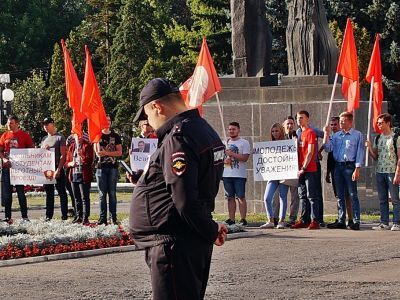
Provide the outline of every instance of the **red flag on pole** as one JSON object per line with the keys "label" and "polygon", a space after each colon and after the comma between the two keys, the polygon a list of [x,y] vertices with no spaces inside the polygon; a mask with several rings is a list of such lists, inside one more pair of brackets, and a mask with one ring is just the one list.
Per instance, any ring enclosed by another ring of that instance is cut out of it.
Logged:
{"label": "red flag on pole", "polygon": [[347,111],[351,112],[359,107],[360,96],[359,83],[359,75],[357,54],[352,25],[350,18],[348,17],[345,32],[340,55],[337,69],[337,73],[343,77],[342,84],[342,93],[344,97],[348,102],[347,107]]}
{"label": "red flag on pole", "polygon": [[181,94],[183,95],[186,104],[188,108],[194,108],[198,107],[201,111],[201,105],[216,94],[217,92],[221,91],[221,87],[217,73],[214,66],[213,60],[211,56],[208,48],[207,43],[204,37],[203,40],[197,64],[193,74],[180,88]]}
{"label": "red flag on pole", "polygon": [[372,96],[373,102],[373,113],[374,111],[373,122],[374,130],[379,133],[382,133],[377,126],[376,122],[378,117],[381,113],[383,97],[382,72],[381,64],[380,49],[379,42],[380,38],[379,34],[377,34],[367,73],[366,78],[367,82],[371,83],[373,78]]}
{"label": "red flag on pole", "polygon": [[102,101],[100,92],[93,69],[92,65],[91,58],[88,47],[85,44],[86,62],[84,84],[82,93],[81,112],[87,116],[88,120],[88,128],[89,138],[92,143],[98,142],[101,136],[101,131],[109,126],[108,122]]}
{"label": "red flag on pole", "polygon": [[64,57],[65,81],[66,89],[66,93],[69,103],[69,107],[73,110],[72,119],[72,132],[76,133],[80,137],[82,136],[81,123],[85,120],[86,116],[80,111],[81,107],[82,91],[82,86],[78,78],[67,49],[63,39],[61,41]]}

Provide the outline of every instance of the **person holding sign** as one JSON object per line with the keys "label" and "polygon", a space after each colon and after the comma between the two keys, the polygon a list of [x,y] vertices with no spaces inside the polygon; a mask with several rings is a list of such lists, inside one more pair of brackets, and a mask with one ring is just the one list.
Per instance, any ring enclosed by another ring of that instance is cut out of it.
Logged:
{"label": "person holding sign", "polygon": [[157,138],[156,133],[155,135],[153,127],[149,124],[148,120],[142,120],[140,121],[139,122],[139,127],[141,130],[141,132],[139,136],[137,137],[144,138]]}
{"label": "person holding sign", "polygon": [[46,192],[46,220],[52,220],[54,213],[54,206],[55,188],[56,186],[60,200],[62,217],[61,215],[62,220],[68,220],[68,200],[65,183],[66,179],[64,170],[64,166],[66,157],[66,139],[62,134],[58,133],[54,123],[54,119],[50,117],[46,117],[42,123],[43,127],[47,134],[42,140],[41,147],[48,150],[53,148],[55,152],[55,167],[56,171],[48,176],[56,179],[56,184],[43,184]]}
{"label": "person holding sign", "polygon": [[74,135],[76,142],[71,144],[67,151],[66,166],[71,169],[69,173],[70,178],[69,179],[72,184],[72,188],[76,206],[75,217],[72,223],[78,223],[89,224],[90,208],[90,192],[93,170],[92,166],[93,162],[93,147],[87,140],[82,137],[78,137],[76,133]]}
{"label": "person holding sign", "polygon": [[[9,160],[10,148],[32,148],[34,147],[32,139],[27,132],[20,130],[18,117],[12,115],[8,117],[7,124],[8,131],[4,132],[0,138],[0,157],[2,161],[2,171],[1,200],[5,207],[5,219],[2,220],[6,222],[11,222],[12,194],[13,187],[10,182],[10,172],[11,164]],[[27,200],[25,194],[23,185],[15,185],[16,190],[22,217],[23,220],[29,220],[28,215]]]}
{"label": "person holding sign", "polygon": [[324,149],[328,152],[333,152],[333,156],[335,161],[335,170],[334,174],[336,187],[336,191],[338,198],[338,223],[334,226],[330,226],[331,229],[346,229],[346,210],[345,200],[346,194],[346,188],[352,201],[353,215],[353,224],[348,227],[353,230],[360,230],[360,207],[357,190],[357,181],[360,175],[360,170],[364,157],[365,150],[362,132],[353,129],[353,114],[349,112],[342,112],[340,115],[340,126],[341,130],[337,132],[329,139],[330,131],[330,126],[324,126]]}
{"label": "person holding sign", "polygon": [[[279,182],[281,180],[271,180],[267,182],[267,183],[264,195],[265,209],[266,209],[267,217],[269,220],[268,222],[260,226],[260,228],[274,228],[274,217],[273,200],[275,192],[279,188],[280,209],[279,210],[279,219],[276,229],[285,229],[285,219],[287,207],[287,197],[289,186]],[[272,141],[285,139],[284,129],[281,124],[277,123],[272,125],[270,132]]]}
{"label": "person holding sign", "polygon": [[309,112],[302,110],[296,113],[296,117],[297,123],[301,130],[301,136],[298,140],[298,155],[299,169],[298,173],[299,183],[298,191],[301,205],[301,217],[291,228],[296,229],[300,228],[319,229],[320,227],[318,220],[319,205],[317,191],[317,182],[318,178],[317,173],[316,155],[317,151],[317,137],[315,132],[309,125]]}

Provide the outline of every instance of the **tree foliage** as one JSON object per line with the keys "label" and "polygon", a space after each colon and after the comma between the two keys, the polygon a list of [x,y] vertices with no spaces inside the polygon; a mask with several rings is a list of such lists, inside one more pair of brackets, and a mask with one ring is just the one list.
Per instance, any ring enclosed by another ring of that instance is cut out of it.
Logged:
{"label": "tree foliage", "polygon": [[50,98],[49,101],[49,109],[51,113],[51,116],[55,121],[56,126],[59,132],[60,132],[65,136],[69,136],[71,127],[71,117],[72,113],[69,107],[68,102],[65,91],[65,82],[64,75],[63,56],[62,51],[60,46],[57,42],[54,46],[54,53],[52,57],[51,74],[49,81],[48,93]]}
{"label": "tree foliage", "polygon": [[[206,38],[219,75],[232,73],[231,27],[228,0],[62,0],[42,1],[2,0],[0,6],[0,73],[11,73],[12,80],[21,79],[14,84],[17,102],[14,107],[28,107],[29,101],[34,101],[25,86],[44,84],[40,99],[51,100],[47,104],[58,124],[59,130],[65,133],[69,132],[69,111],[65,95],[62,56],[58,45],[53,47],[61,38],[65,38],[79,78],[83,81],[84,63],[84,44],[88,45],[92,54],[93,64],[107,112],[113,117],[115,127],[126,133],[130,132],[132,126],[131,121],[137,106],[140,89],[150,78],[162,76],[180,83],[186,80],[194,71],[203,35]],[[389,111],[399,119],[400,101],[400,0],[324,0],[328,19],[340,48],[346,20],[350,16],[356,25],[355,32],[360,63],[360,78],[364,78],[376,33],[382,33],[381,47],[385,90],[385,100],[389,101]],[[286,42],[285,35],[288,14],[287,1],[266,0],[266,15],[273,33],[272,71],[287,74]],[[24,114],[28,111],[36,117],[35,111],[24,109],[17,112]],[[39,69],[43,71],[31,74],[31,69]]]}
{"label": "tree foliage", "polygon": [[34,0],[29,1],[19,0],[1,0],[0,5],[0,68],[2,72],[12,74],[14,78],[24,79],[29,76],[32,70],[39,68],[48,73],[50,59],[52,52],[54,43],[62,37],[68,35],[69,31],[80,23],[84,16],[85,12],[85,1],[81,0],[67,1],[69,0],[54,0],[50,1]]}
{"label": "tree foliage", "polygon": [[41,123],[44,118],[50,115],[49,110],[49,96],[47,92],[46,84],[42,71],[33,71],[30,77],[22,81],[18,79],[12,87],[15,93],[15,97],[13,101],[13,113],[19,117],[21,128],[22,128],[30,133],[35,144],[40,144],[41,138],[45,135]]}

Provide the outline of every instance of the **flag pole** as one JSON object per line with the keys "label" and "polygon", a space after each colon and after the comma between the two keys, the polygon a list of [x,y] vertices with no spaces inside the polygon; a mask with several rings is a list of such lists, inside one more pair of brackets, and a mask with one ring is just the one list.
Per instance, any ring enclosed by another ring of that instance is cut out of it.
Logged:
{"label": "flag pole", "polygon": [[330,101],[328,110],[327,117],[325,125],[328,126],[329,124],[331,111],[332,109],[333,100],[336,88],[338,76],[338,73],[336,73],[335,77],[332,91]]}
{"label": "flag pole", "polygon": [[[370,93],[369,100],[368,121],[367,132],[367,141],[370,141],[370,132],[371,124],[372,106],[373,93],[374,85],[374,76],[372,76],[371,81]],[[368,150],[368,146],[366,149],[366,161],[365,165],[367,168],[369,159]]]}
{"label": "flag pole", "polygon": [[218,92],[215,95],[217,100],[217,104],[222,125],[223,134],[224,140],[224,144],[227,145],[227,140],[226,131],[224,123],[223,115],[222,110],[220,103]]}

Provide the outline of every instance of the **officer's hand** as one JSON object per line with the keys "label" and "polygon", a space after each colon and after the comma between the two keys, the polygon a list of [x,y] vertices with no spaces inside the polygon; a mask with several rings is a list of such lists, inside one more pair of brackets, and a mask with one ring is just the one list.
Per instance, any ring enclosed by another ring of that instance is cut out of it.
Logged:
{"label": "officer's hand", "polygon": [[227,227],[223,224],[222,223],[218,223],[218,235],[216,241],[213,243],[218,246],[222,246],[224,243],[227,236],[228,231]]}

